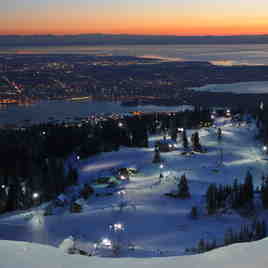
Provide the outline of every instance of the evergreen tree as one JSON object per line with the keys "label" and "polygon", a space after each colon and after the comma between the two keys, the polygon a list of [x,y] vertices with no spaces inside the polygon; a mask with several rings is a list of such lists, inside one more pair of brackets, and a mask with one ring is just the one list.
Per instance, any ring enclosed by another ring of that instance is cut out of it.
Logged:
{"label": "evergreen tree", "polygon": [[244,226],[241,226],[238,236],[238,242],[244,242],[245,237],[244,230],[242,227]]}
{"label": "evergreen tree", "polygon": [[213,239],[212,243],[210,245],[210,250],[217,248],[217,243],[216,239]]}
{"label": "evergreen tree", "polygon": [[206,205],[209,216],[210,215],[215,213],[217,209],[217,188],[215,184],[210,184],[207,190],[206,197]]}
{"label": "evergreen tree", "polygon": [[234,234],[232,228],[230,228],[225,232],[224,239],[224,243],[225,247],[227,245],[229,245],[235,242],[235,239]]}
{"label": "evergreen tree", "polygon": [[198,151],[198,152],[202,151],[202,147],[200,143],[199,134],[200,133],[196,132],[194,133],[193,134],[191,138],[192,144],[192,146],[194,151]]}
{"label": "evergreen tree", "polygon": [[263,234],[263,229],[262,231],[263,226],[261,222],[260,221],[256,221],[254,228],[252,228],[254,231],[254,235],[253,239],[255,240],[259,240],[263,238],[264,237]]}
{"label": "evergreen tree", "polygon": [[159,151],[158,147],[155,147],[154,153],[154,157],[152,162],[155,163],[160,163],[161,161],[160,151]]}
{"label": "evergreen tree", "polygon": [[177,141],[177,137],[178,131],[176,125],[175,114],[172,114],[171,118],[169,120],[169,132],[172,140],[176,143]]}
{"label": "evergreen tree", "polygon": [[266,222],[264,220],[261,222],[262,226],[262,238],[265,238],[267,235],[267,229]]}
{"label": "evergreen tree", "polygon": [[239,187],[237,179],[235,179],[232,187],[231,196],[232,208],[238,208],[239,206]]}
{"label": "evergreen tree", "polygon": [[171,137],[172,141],[177,142],[177,137],[178,137],[177,133],[177,129],[175,128],[174,127],[171,131]]}
{"label": "evergreen tree", "polygon": [[261,196],[262,204],[265,209],[268,209],[268,182],[267,178],[263,177],[263,180],[261,188]]}
{"label": "evergreen tree", "polygon": [[181,198],[189,198],[190,196],[190,195],[187,179],[184,173],[181,177],[178,187],[178,197]]}
{"label": "evergreen tree", "polygon": [[198,251],[198,253],[202,253],[205,252],[206,247],[204,239],[200,239],[198,243],[197,249]]}
{"label": "evergreen tree", "polygon": [[66,180],[67,180],[66,184],[67,184],[66,186],[76,185],[78,182],[78,174],[77,169],[70,167],[68,171],[67,177]]}
{"label": "evergreen tree", "polygon": [[243,190],[243,198],[245,202],[252,201],[254,196],[254,191],[252,179],[252,175],[251,175],[250,171],[247,171],[247,173],[245,179]]}
{"label": "evergreen tree", "polygon": [[189,146],[188,141],[186,130],[187,129],[183,129],[182,138],[183,146],[184,150],[188,150]]}
{"label": "evergreen tree", "polygon": [[197,208],[198,207],[194,206],[191,208],[190,217],[193,219],[197,219],[198,215]]}
{"label": "evergreen tree", "polygon": [[219,143],[221,142],[222,138],[222,132],[221,128],[218,128],[217,133],[217,139]]}

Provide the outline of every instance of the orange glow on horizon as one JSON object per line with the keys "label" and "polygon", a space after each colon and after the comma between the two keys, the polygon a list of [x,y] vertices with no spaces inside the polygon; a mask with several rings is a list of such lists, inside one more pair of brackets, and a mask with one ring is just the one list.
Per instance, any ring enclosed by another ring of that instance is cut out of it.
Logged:
{"label": "orange glow on horizon", "polygon": [[118,29],[104,30],[100,31],[99,29],[93,30],[95,29],[52,29],[48,28],[46,29],[34,30],[18,29],[6,31],[1,31],[0,35],[63,35],[68,35],[91,34],[118,34],[141,35],[146,35],[181,36],[224,36],[247,35],[264,35],[268,34],[268,25],[261,27],[237,27],[233,26],[221,28],[213,27],[202,27],[202,29],[194,28],[180,28],[176,27],[167,29],[152,29],[134,28],[126,29],[124,26],[124,29]]}
{"label": "orange glow on horizon", "polygon": [[[55,34],[59,35],[70,34],[88,34],[92,33],[123,34],[148,35],[170,35],[185,36],[222,35],[241,35],[268,34],[268,24],[265,7],[258,9],[258,14],[250,13],[252,7],[249,5],[247,12],[236,12],[235,7],[231,10],[228,5],[217,6],[215,1],[215,6],[197,7],[186,12],[182,10],[168,7],[161,2],[163,6],[144,6],[139,12],[131,10],[129,6],[120,9],[115,7],[108,8],[90,13],[90,9],[84,9],[81,7],[73,8],[71,11],[67,8],[62,10],[58,9],[48,8],[44,13],[42,9],[31,14],[31,15],[21,12],[12,16],[0,16],[0,34],[4,35],[13,34],[25,35],[38,34]],[[265,0],[255,0],[257,1],[267,1]],[[224,6],[226,10],[221,10]],[[267,7],[268,9],[268,3],[265,2]],[[180,8],[179,3],[177,7]]]}
{"label": "orange glow on horizon", "polygon": [[[62,35],[103,33],[104,34],[122,34],[145,35],[166,35],[187,36],[224,35],[251,35],[268,34],[268,22],[256,25],[246,24],[242,25],[233,23],[233,25],[217,24],[213,25],[208,23],[199,23],[198,25],[189,23],[184,25],[177,25],[173,23],[155,26],[156,24],[152,25],[153,23],[145,25],[125,24],[119,26],[117,25],[111,25],[111,27],[89,27],[86,23],[81,22],[80,26],[78,22],[67,26],[52,25],[46,24],[46,27],[41,27],[37,25],[36,27],[19,27],[7,29],[0,29],[0,35],[30,35],[39,34],[44,35],[49,34]],[[1,18],[0,23],[1,25]]]}

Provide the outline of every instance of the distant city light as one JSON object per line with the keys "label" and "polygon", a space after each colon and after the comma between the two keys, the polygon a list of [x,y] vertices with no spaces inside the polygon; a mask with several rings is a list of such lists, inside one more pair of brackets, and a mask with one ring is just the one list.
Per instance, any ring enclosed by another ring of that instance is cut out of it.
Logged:
{"label": "distant city light", "polygon": [[215,116],[213,115],[211,115],[211,119],[215,119]]}
{"label": "distant city light", "polygon": [[161,169],[165,167],[164,166],[163,164],[160,164],[160,167]]}
{"label": "distant city light", "polygon": [[118,124],[119,127],[122,127],[123,125],[122,121],[121,123],[120,121]]}
{"label": "distant city light", "polygon": [[80,156],[78,154],[76,158],[78,159],[76,160],[80,160]]}
{"label": "distant city light", "polygon": [[46,131],[42,131],[42,135],[46,135]]}
{"label": "distant city light", "polygon": [[263,146],[263,151],[265,151],[266,152],[268,148],[266,147],[268,146]]}
{"label": "distant city light", "polygon": [[2,187],[0,188],[5,189],[6,186],[4,184],[0,186]]}

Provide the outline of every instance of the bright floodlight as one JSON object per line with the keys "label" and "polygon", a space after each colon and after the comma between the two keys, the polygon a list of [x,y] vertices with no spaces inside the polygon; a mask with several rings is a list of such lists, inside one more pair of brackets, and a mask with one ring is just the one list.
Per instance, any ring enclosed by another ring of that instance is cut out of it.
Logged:
{"label": "bright floodlight", "polygon": [[124,228],[123,224],[119,223],[117,223],[113,225],[114,231],[122,231]]}
{"label": "bright floodlight", "polygon": [[123,123],[121,122],[119,122],[118,126],[121,127],[123,126]]}
{"label": "bright floodlight", "polygon": [[263,146],[263,151],[267,151],[268,147],[267,149],[267,146]]}
{"label": "bright floodlight", "polygon": [[117,193],[120,195],[125,195],[127,193],[123,190],[122,190]]}
{"label": "bright floodlight", "polygon": [[107,238],[103,238],[102,240],[102,244],[105,246],[109,247],[112,246],[112,241],[111,240]]}
{"label": "bright floodlight", "polygon": [[78,159],[76,160],[80,160],[80,156],[78,154],[76,158]]}
{"label": "bright floodlight", "polygon": [[125,176],[121,175],[120,178],[121,180],[125,180],[127,178]]}
{"label": "bright floodlight", "polygon": [[5,185],[4,184],[0,186],[2,187],[0,188],[5,189]]}
{"label": "bright floodlight", "polygon": [[44,131],[43,130],[42,135],[46,135],[46,132]]}
{"label": "bright floodlight", "polygon": [[211,119],[215,119],[215,116],[213,115],[211,115]]}
{"label": "bright floodlight", "polygon": [[161,169],[165,167],[164,166],[163,164],[160,164],[160,167]]}
{"label": "bright floodlight", "polygon": [[33,198],[36,199],[40,196],[39,195],[38,193],[33,193]]}

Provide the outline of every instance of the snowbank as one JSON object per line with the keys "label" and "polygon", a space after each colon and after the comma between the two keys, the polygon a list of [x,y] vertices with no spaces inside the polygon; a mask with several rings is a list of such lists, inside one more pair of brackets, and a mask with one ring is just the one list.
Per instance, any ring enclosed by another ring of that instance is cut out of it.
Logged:
{"label": "snowbank", "polygon": [[108,258],[88,257],[76,255],[67,255],[62,250],[48,246],[41,245],[32,243],[7,241],[5,240],[0,241],[0,267],[3,268],[62,268],[74,267],[79,268],[91,267],[98,268],[108,267],[125,268],[147,267],[162,268],[185,268],[183,267],[200,268],[202,267],[207,268],[250,268],[255,267],[262,268],[266,268],[268,264],[268,257],[267,253],[268,245],[268,238],[257,242],[245,243],[233,245],[215,250],[204,254],[191,256],[152,258]]}

